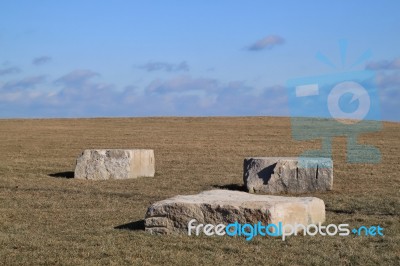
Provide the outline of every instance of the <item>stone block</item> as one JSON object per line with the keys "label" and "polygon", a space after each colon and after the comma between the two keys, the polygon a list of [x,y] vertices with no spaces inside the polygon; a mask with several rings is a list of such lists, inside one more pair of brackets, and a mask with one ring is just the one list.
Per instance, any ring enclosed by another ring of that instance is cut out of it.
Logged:
{"label": "stone block", "polygon": [[153,177],[155,173],[155,159],[153,150],[143,149],[89,149],[91,150],[86,150],[78,157],[74,174],[75,178],[80,179],[102,180],[111,179],[127,179],[141,177]]}
{"label": "stone block", "polygon": [[197,223],[218,225],[222,224],[226,225],[233,222],[254,224],[260,221],[265,225],[272,223],[277,224],[281,221],[283,225],[300,223],[306,226],[310,224],[317,224],[325,221],[325,206],[323,200],[313,197],[287,197],[268,195],[257,195],[239,191],[221,190],[210,190],[194,195],[177,196],[152,204],[148,209],[145,218],[145,230],[150,233],[157,234],[175,234],[177,233],[188,234],[188,222],[195,218]]}
{"label": "stone block", "polygon": [[267,193],[271,194],[280,193],[286,193],[293,194],[332,190],[333,184],[333,164],[331,159],[327,158],[302,158],[280,157],[255,157],[244,159],[244,171],[243,175],[244,183],[250,193]]}

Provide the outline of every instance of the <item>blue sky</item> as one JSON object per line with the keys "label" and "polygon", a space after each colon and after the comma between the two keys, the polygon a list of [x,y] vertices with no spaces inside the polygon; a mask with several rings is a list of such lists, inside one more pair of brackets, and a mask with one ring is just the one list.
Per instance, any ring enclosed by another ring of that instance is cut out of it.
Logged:
{"label": "blue sky", "polygon": [[[286,84],[289,80],[367,70],[373,72],[376,92],[371,101],[380,103],[381,119],[399,121],[398,110],[400,99],[400,15],[400,1],[283,1],[279,3],[271,1],[64,1],[43,1],[1,1],[0,6],[0,118],[25,117],[169,116],[248,115],[288,116],[297,114],[290,109]],[[327,57],[335,68],[317,58],[317,53]],[[352,66],[367,50],[370,55],[356,65]],[[314,104],[326,104],[326,100],[315,99]]]}

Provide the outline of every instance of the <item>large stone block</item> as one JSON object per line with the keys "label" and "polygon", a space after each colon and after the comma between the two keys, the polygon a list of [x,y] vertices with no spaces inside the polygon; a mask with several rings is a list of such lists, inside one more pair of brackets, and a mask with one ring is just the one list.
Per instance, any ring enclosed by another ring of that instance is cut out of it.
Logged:
{"label": "large stone block", "polygon": [[275,193],[302,193],[332,190],[333,182],[333,164],[331,159],[327,158],[297,158],[275,157],[256,157],[254,158],[246,158],[244,161],[244,172],[243,176],[245,185],[250,193],[254,193],[261,192],[274,194]]}
{"label": "large stone block", "polygon": [[227,224],[236,222],[253,224],[259,221],[266,224],[283,222],[282,224],[301,224],[305,225],[322,223],[325,219],[325,206],[323,200],[313,197],[287,197],[267,195],[256,195],[238,191],[220,190],[209,190],[196,195],[176,196],[172,198],[157,202],[151,205],[148,209],[145,218],[145,231],[152,233],[159,234],[182,233],[187,233],[188,224],[190,220],[195,219],[198,223],[218,225],[219,224]]}
{"label": "large stone block", "polygon": [[82,179],[102,180],[111,179],[125,179],[141,177],[153,177],[155,173],[155,162],[153,150],[141,149],[134,149],[130,150],[126,149],[92,149],[90,150],[84,150],[80,157],[78,157],[75,170],[75,178]]}

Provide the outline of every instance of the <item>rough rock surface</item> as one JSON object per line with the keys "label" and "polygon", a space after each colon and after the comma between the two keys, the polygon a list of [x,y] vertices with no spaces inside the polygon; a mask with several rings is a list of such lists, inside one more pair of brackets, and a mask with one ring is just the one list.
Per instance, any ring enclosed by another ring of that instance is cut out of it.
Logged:
{"label": "rough rock surface", "polygon": [[256,195],[238,191],[220,190],[211,190],[194,195],[178,196],[155,203],[148,208],[145,218],[145,231],[152,233],[159,234],[182,233],[187,234],[188,221],[196,219],[198,223],[218,225],[222,223],[226,225],[233,222],[246,223],[256,223],[260,221],[265,224],[282,222],[284,224],[290,224],[301,223],[304,225],[322,223],[325,219],[325,206],[323,200],[313,197],[287,197],[267,195]]}
{"label": "rough rock surface", "polygon": [[79,179],[106,180],[104,179],[125,179],[141,177],[152,177],[155,173],[155,162],[153,150],[137,149],[130,150],[122,149],[94,149],[90,150],[85,150],[77,160],[74,176]]}
{"label": "rough rock surface", "polygon": [[244,172],[243,176],[245,185],[250,193],[254,193],[261,192],[274,194],[275,193],[301,193],[332,190],[333,182],[333,164],[331,159],[327,158],[297,158],[275,157],[256,157],[254,158],[246,158],[244,161]]}

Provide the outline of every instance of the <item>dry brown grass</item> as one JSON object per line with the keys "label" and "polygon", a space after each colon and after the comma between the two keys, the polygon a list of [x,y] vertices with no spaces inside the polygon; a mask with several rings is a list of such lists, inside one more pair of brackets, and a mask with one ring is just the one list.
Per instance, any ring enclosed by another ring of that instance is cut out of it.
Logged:
{"label": "dry brown grass", "polygon": [[[400,182],[399,171],[400,145],[400,123],[384,123],[383,131],[361,137],[361,141],[379,147],[383,155],[382,163],[373,165],[347,164],[345,160],[345,140],[340,138],[334,140],[333,158],[335,163],[334,192],[313,194],[326,202],[327,223],[348,223],[353,226],[380,224],[384,229],[385,237],[291,237],[284,242],[279,239],[257,237],[249,243],[242,238],[217,237],[161,236],[149,235],[140,230],[123,230],[115,228],[124,224],[131,228],[140,229],[140,221],[151,203],[179,194],[189,194],[226,185],[242,183],[242,163],[245,156],[296,156],[303,150],[318,147],[319,141],[297,142],[292,140],[290,132],[290,120],[286,118],[251,117],[247,118],[139,118],[40,120],[0,120],[0,214],[0,264],[13,265],[61,264],[65,265],[88,264],[145,264],[179,264],[183,265],[214,264],[240,265],[245,264],[298,265],[344,264],[351,265],[400,265]],[[156,160],[156,177],[117,181],[84,181],[61,177],[71,175],[77,155],[85,148],[151,148],[155,150]]]}

